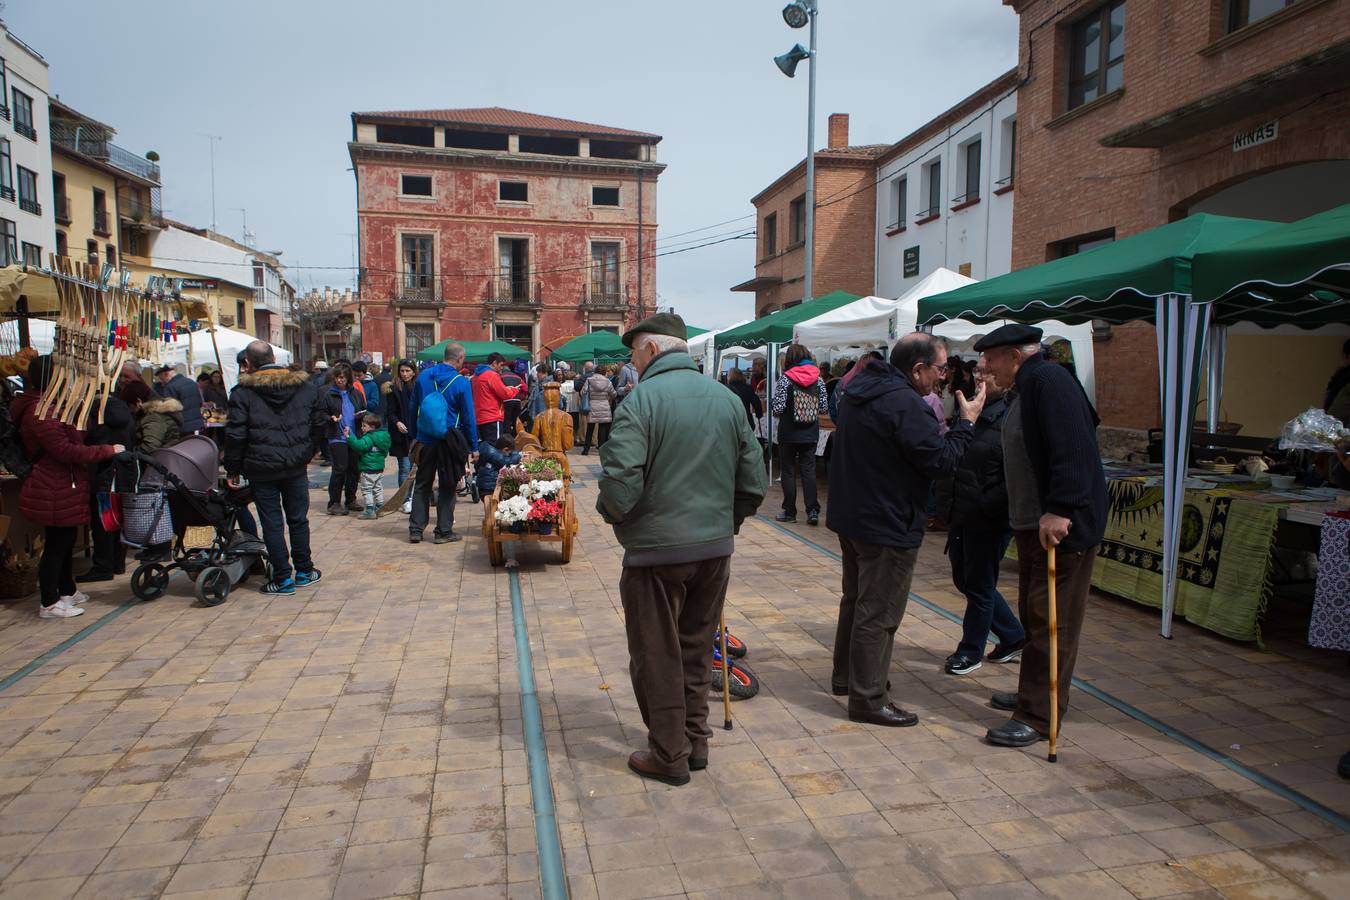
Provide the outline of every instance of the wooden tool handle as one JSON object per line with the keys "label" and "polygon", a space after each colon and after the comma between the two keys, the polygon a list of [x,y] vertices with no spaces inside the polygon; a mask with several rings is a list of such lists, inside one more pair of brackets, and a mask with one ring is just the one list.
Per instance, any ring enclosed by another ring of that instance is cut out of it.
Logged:
{"label": "wooden tool handle", "polygon": [[1048,623],[1049,635],[1049,671],[1050,705],[1049,719],[1050,727],[1048,761],[1057,763],[1057,739],[1059,724],[1058,717],[1058,652],[1056,582],[1056,548],[1052,545],[1047,550]]}

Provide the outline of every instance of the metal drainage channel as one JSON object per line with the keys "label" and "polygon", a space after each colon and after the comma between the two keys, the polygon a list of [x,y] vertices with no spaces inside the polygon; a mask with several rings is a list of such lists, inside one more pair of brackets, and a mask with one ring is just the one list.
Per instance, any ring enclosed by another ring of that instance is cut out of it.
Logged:
{"label": "metal drainage channel", "polygon": [[568,894],[540,706],[535,682],[532,656],[526,624],[519,571],[516,561],[515,549],[513,545],[507,548],[508,572],[518,676],[520,687],[523,732],[526,744],[530,789],[533,808],[541,890],[543,900],[566,900]]}
{"label": "metal drainage channel", "polygon": [[[1072,681],[1073,687],[1108,705],[1192,750],[1201,754],[1258,785],[1295,804],[1306,811],[1345,831],[1350,832],[1350,819],[1282,783],[1254,770],[1155,717],[1083,680],[1075,677]],[[836,561],[842,561],[841,555],[779,524],[766,516],[757,514],[756,518],[767,525],[791,537]],[[960,616],[912,592],[911,600],[959,625],[962,620]]]}

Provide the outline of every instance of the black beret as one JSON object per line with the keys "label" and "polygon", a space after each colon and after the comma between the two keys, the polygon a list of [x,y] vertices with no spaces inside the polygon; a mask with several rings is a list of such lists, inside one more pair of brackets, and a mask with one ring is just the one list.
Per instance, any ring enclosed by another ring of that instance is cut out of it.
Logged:
{"label": "black beret", "polygon": [[978,352],[1005,346],[1020,346],[1040,343],[1043,335],[1043,330],[1037,327],[1018,323],[1012,323],[1001,326],[977,341],[974,345],[974,350]]}

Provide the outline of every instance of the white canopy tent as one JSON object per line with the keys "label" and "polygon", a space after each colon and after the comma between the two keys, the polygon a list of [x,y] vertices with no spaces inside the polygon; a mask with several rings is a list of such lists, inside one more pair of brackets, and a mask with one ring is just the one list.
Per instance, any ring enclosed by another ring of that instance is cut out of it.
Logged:
{"label": "white canopy tent", "polygon": [[[715,377],[719,374],[718,366],[714,364],[718,358],[714,351],[714,339],[717,334],[745,324],[751,320],[747,319],[719,329],[711,330],[698,335],[688,341],[689,351],[694,360],[702,365],[705,374]],[[732,355],[742,355],[749,356],[754,355],[745,348],[726,348],[721,355],[722,359]],[[746,350],[745,354],[730,352]],[[759,355],[764,355],[761,347]]]}
{"label": "white canopy tent", "polygon": [[[217,346],[219,350],[222,371],[227,389],[234,386],[238,378],[238,367],[235,360],[237,353],[258,338],[248,334],[217,325],[213,346],[211,333],[205,329],[193,332],[166,346],[163,355],[163,362],[188,365],[188,350],[191,346],[191,362],[189,375],[195,377],[195,372],[204,366],[215,368]],[[51,319],[28,319],[29,335],[33,348],[43,354],[51,353],[53,347],[55,324]],[[10,320],[0,324],[0,346],[18,346],[18,322]],[[291,354],[285,349],[272,345],[277,364],[288,365],[291,361]]]}
{"label": "white canopy tent", "polygon": [[[976,281],[945,268],[939,268],[927,276],[899,298],[866,297],[794,326],[794,340],[815,352],[852,347],[860,351],[893,344],[900,337],[916,330],[918,303],[923,298],[971,284]],[[1096,403],[1092,330],[1090,323],[1071,326],[1054,319],[1037,323],[1044,331],[1043,340],[1047,343],[1062,339],[1068,341],[1072,350],[1075,370],[1091,402]],[[953,355],[970,355],[975,341],[1006,322],[1002,321],[978,324],[960,320],[950,320],[933,327],[933,333],[948,340]]]}

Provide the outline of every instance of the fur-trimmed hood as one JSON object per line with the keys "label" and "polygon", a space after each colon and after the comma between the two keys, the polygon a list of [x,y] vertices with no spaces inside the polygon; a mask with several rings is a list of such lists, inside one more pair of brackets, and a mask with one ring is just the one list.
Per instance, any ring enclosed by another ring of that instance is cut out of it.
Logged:
{"label": "fur-trimmed hood", "polygon": [[159,413],[172,415],[178,413],[180,418],[184,407],[180,401],[174,398],[157,398],[142,402],[141,409],[143,414]]}
{"label": "fur-trimmed hood", "polygon": [[239,385],[256,389],[295,387],[310,381],[310,375],[302,371],[293,371],[285,367],[265,367],[254,372],[241,373],[238,380]]}

